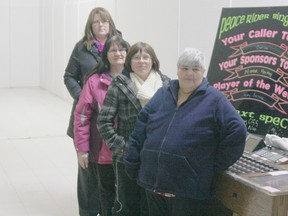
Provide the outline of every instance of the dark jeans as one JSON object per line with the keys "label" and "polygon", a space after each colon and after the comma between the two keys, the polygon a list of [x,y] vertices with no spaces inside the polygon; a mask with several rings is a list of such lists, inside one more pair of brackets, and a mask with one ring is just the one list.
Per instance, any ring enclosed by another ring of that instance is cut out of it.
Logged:
{"label": "dark jeans", "polygon": [[207,208],[209,208],[209,200],[197,200],[188,198],[170,197],[165,197],[154,193],[150,191],[146,190],[147,199],[148,201],[149,211],[149,215],[152,216],[206,216],[207,214]]}
{"label": "dark jeans", "polygon": [[77,191],[79,208],[79,212],[80,216],[97,216],[101,209],[100,204],[100,193],[98,185],[98,180],[97,176],[96,163],[89,163],[87,170],[80,167],[82,166],[78,166],[78,174]]}
{"label": "dark jeans", "polygon": [[114,215],[121,216],[148,216],[148,210],[147,201],[144,189],[139,186],[135,180],[130,179],[127,175],[125,171],[125,167],[123,162],[115,161],[113,162],[115,174],[116,196],[114,205],[113,210]]}
{"label": "dark jeans", "polygon": [[101,208],[101,216],[112,216],[112,208],[114,204],[115,198],[115,178],[113,166],[112,164],[97,164],[97,171],[99,183],[100,192]]}

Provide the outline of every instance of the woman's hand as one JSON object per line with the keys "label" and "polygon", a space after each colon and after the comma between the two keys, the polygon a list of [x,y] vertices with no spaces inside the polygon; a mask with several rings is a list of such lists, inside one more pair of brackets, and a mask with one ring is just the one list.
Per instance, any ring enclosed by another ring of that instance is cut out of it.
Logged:
{"label": "woman's hand", "polygon": [[84,169],[88,168],[88,161],[89,163],[88,159],[89,153],[87,152],[77,152],[77,156],[79,165]]}

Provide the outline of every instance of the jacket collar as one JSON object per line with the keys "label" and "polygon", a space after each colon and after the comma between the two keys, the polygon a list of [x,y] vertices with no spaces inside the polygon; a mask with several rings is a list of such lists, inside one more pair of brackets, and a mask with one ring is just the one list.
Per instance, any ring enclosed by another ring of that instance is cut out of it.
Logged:
{"label": "jacket collar", "polygon": [[108,72],[103,72],[105,73],[100,74],[100,82],[103,83],[108,86],[111,84],[112,80],[112,78]]}
{"label": "jacket collar", "polygon": [[98,50],[95,46],[92,46],[90,52],[92,55],[97,61],[98,63],[100,60],[100,54]]}
{"label": "jacket collar", "polygon": [[[178,98],[178,91],[180,87],[179,86],[179,81],[178,79],[176,80],[171,80],[169,86],[170,89],[175,99]],[[195,95],[201,92],[205,92],[207,89],[209,85],[209,83],[207,79],[208,78],[203,78],[202,82],[198,88],[194,91],[192,95],[190,95],[190,97]]]}
{"label": "jacket collar", "polygon": [[142,108],[140,102],[137,98],[135,93],[136,91],[135,86],[130,77],[130,73],[129,72],[124,70],[123,72],[114,79],[115,85],[117,85],[119,89],[121,89],[127,97],[139,112],[141,108]]}
{"label": "jacket collar", "polygon": [[130,74],[130,72],[126,69],[125,68],[122,72],[123,75],[130,79],[131,79]]}

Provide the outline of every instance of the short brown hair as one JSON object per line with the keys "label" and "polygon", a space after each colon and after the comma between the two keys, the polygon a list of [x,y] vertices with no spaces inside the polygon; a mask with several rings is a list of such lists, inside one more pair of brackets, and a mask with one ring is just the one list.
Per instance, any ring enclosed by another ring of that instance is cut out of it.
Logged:
{"label": "short brown hair", "polygon": [[141,54],[144,50],[146,52],[150,55],[152,62],[152,69],[155,71],[159,72],[160,70],[160,63],[153,48],[148,44],[144,42],[138,42],[131,46],[131,47],[126,57],[125,64],[125,68],[130,72],[132,72],[131,63],[132,57],[137,53],[140,51]]}

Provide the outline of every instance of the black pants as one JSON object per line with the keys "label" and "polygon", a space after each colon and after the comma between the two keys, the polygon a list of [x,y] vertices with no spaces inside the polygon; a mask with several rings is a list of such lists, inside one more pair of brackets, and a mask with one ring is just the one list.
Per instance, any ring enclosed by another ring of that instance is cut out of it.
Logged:
{"label": "black pants", "polygon": [[82,166],[78,166],[78,174],[77,191],[79,208],[79,212],[80,216],[97,216],[101,209],[100,204],[100,193],[98,185],[98,179],[97,174],[96,163],[89,163],[87,170],[80,167]]}
{"label": "black pants", "polygon": [[150,191],[146,190],[147,199],[148,201],[149,211],[149,215],[152,216],[205,216],[207,215],[207,211],[206,211],[209,206],[209,204],[210,200],[198,200],[186,198],[172,197],[165,197],[154,193]]}
{"label": "black pants", "polygon": [[112,164],[97,164],[97,171],[99,182],[100,193],[101,207],[101,216],[112,216],[112,208],[114,204],[115,198],[115,178],[113,166]]}
{"label": "black pants", "polygon": [[146,197],[145,190],[139,186],[135,180],[130,179],[127,175],[125,171],[125,167],[123,162],[115,161],[113,162],[115,173],[116,193],[116,197],[114,205],[113,210],[114,215],[121,216],[148,216],[148,210],[147,201]]}

